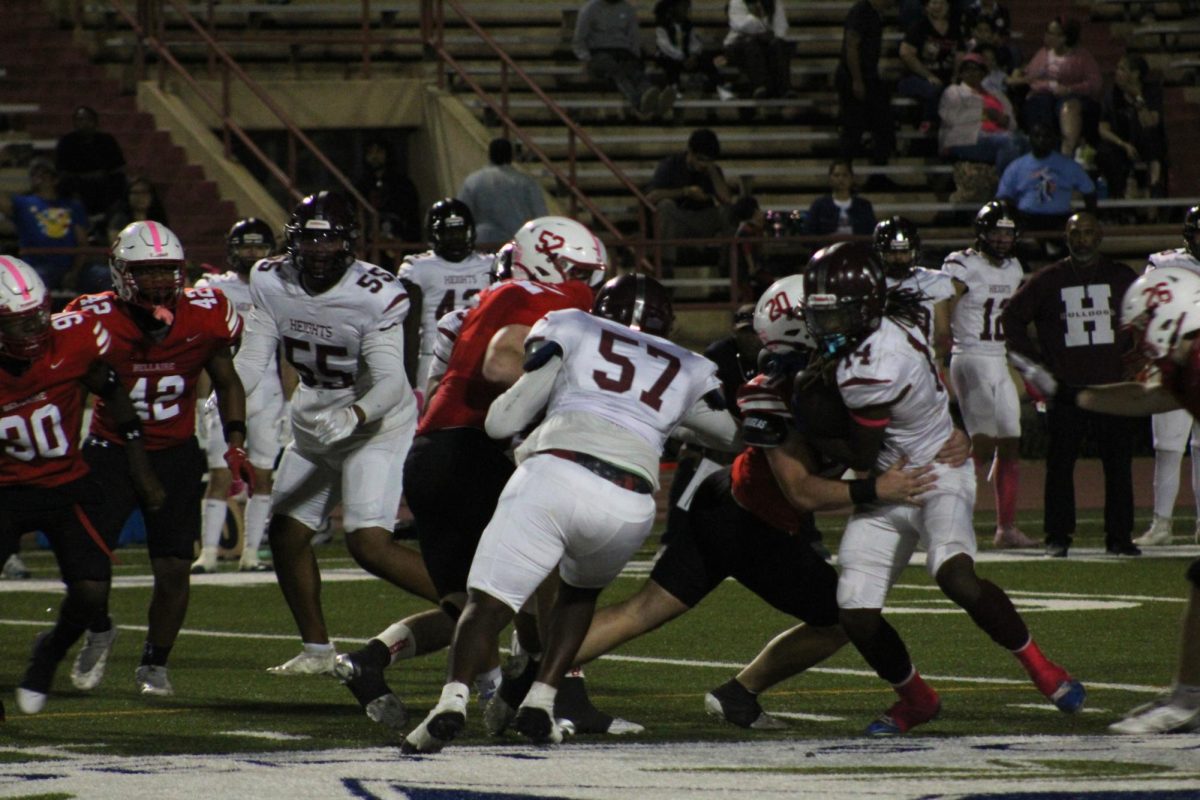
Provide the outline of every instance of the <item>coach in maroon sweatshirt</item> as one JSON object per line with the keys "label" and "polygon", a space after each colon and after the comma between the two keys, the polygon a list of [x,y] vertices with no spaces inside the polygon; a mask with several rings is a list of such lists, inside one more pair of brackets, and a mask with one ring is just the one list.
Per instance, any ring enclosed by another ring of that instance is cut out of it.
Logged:
{"label": "coach in maroon sweatshirt", "polygon": [[[1124,293],[1137,276],[1133,269],[1098,253],[1103,231],[1091,213],[1079,213],[1067,220],[1066,233],[1069,256],[1035,273],[1014,295],[1001,316],[1009,349],[1044,365],[1063,384],[1074,387],[1122,381],[1122,355],[1129,346],[1128,337],[1119,330],[1119,313]],[[1133,543],[1132,452],[1133,438],[1145,419],[1114,416],[1081,410],[1072,403],[1050,403],[1047,416],[1049,440],[1046,462],[1044,526],[1047,556],[1066,557],[1076,525],[1073,471],[1083,439],[1088,432],[1099,449],[1105,480],[1104,527],[1107,553],[1129,557],[1141,554]]]}

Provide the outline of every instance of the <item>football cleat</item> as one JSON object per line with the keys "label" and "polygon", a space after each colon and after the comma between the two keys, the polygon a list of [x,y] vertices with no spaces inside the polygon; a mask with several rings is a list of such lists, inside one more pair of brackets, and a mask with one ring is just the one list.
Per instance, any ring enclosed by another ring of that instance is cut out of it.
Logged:
{"label": "football cleat", "polygon": [[446,744],[454,739],[465,728],[466,712],[465,698],[455,698],[449,701],[440,701],[421,724],[407,735],[401,743],[401,754],[429,754],[439,752]]}
{"label": "football cleat", "polygon": [[382,671],[377,669],[366,660],[357,658],[354,653],[339,654],[335,659],[334,674],[351,692],[364,710],[367,717],[375,722],[397,731],[405,725],[408,719],[406,708],[398,697],[390,689],[383,678]]}
{"label": "football cleat", "polygon": [[536,744],[560,744],[563,739],[563,731],[550,712],[543,708],[534,706],[522,705],[511,723],[513,728]]}
{"label": "football cleat", "polygon": [[554,714],[556,718],[570,721],[576,734],[598,734],[621,735],[643,732],[645,727],[634,722],[614,717],[596,708],[588,696],[584,677],[569,676],[562,679],[555,701]]}
{"label": "football cleat", "polygon": [[75,688],[86,691],[95,689],[103,679],[108,659],[118,634],[118,630],[114,624],[108,631],[98,632],[86,631],[84,643],[76,657],[71,670],[71,681]]}
{"label": "football cleat", "polygon": [[216,559],[207,559],[202,557],[193,562],[190,569],[190,574],[195,575],[214,574],[218,572],[218,565]]}
{"label": "football cleat", "polygon": [[1133,540],[1134,544],[1141,546],[1157,546],[1170,544],[1172,535],[1172,519],[1154,515],[1151,525],[1142,535]]}
{"label": "football cleat", "polygon": [[997,527],[993,541],[993,546],[998,549],[1021,548],[1031,548],[1039,546],[1039,542],[1027,536],[1017,528],[1013,527]]}
{"label": "football cleat", "polygon": [[758,702],[757,697],[739,685],[731,686],[733,680],[705,694],[704,702],[706,713],[742,728],[758,730],[780,730],[788,727],[783,721],[766,713]]}
{"label": "football cleat", "polygon": [[1125,718],[1109,726],[1109,731],[1119,734],[1146,734],[1183,733],[1200,730],[1200,708],[1190,708],[1174,704],[1172,695],[1165,695],[1150,702],[1133,708]]}
{"label": "football cleat", "polygon": [[17,687],[15,694],[18,708],[25,714],[30,715],[40,713],[44,708],[46,704],[48,695],[46,693],[20,687]]}
{"label": "football cleat", "polygon": [[1078,713],[1084,705],[1086,700],[1086,689],[1080,681],[1068,677],[1068,678],[1060,682],[1056,688],[1048,697],[1057,708],[1065,713]]}
{"label": "football cleat", "polygon": [[43,631],[36,636],[27,668],[16,692],[17,705],[24,714],[37,714],[44,708],[58,663],[47,651],[47,643],[51,635],[51,631]]}
{"label": "football cleat", "polygon": [[499,690],[488,700],[483,712],[483,717],[485,729],[490,736],[500,736],[506,731],[516,714],[516,708],[508,704]]}
{"label": "football cleat", "polygon": [[20,580],[32,578],[32,574],[21,558],[18,553],[13,553],[8,558],[0,571],[0,577],[10,580]]}
{"label": "football cleat", "polygon": [[168,670],[165,666],[147,665],[140,665],[135,672],[135,680],[140,694],[150,696],[170,696],[174,694],[174,689],[169,679]]}
{"label": "football cleat", "polygon": [[490,736],[498,736],[504,733],[513,719],[537,675],[539,663],[525,654],[511,656],[504,666],[502,681],[485,708],[484,713],[485,728]]}
{"label": "football cleat", "polygon": [[935,719],[940,712],[941,704],[939,700],[933,707],[921,707],[910,704],[903,700],[899,700],[882,715],[866,727],[866,734],[872,736],[887,736],[903,734],[915,727]]}
{"label": "football cleat", "polygon": [[257,558],[251,561],[243,559],[239,564],[239,572],[274,572],[273,563],[262,561]]}
{"label": "football cleat", "polygon": [[318,653],[304,651],[282,664],[267,669],[268,673],[275,675],[320,675],[325,674],[334,675],[337,653],[335,649],[331,648],[327,651]]}

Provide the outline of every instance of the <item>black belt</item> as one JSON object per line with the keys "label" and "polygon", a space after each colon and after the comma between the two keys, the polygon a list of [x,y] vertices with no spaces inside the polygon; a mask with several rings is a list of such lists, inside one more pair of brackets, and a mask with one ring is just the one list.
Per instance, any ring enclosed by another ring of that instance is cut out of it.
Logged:
{"label": "black belt", "polygon": [[549,454],[576,463],[600,477],[626,490],[642,494],[653,494],[652,484],[645,478],[630,472],[593,456],[580,452],[562,449],[546,449],[538,452],[544,454]]}

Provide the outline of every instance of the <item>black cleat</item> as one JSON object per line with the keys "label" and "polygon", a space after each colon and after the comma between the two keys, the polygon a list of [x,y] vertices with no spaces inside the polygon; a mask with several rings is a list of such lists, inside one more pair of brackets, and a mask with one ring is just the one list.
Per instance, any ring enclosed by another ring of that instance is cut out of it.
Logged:
{"label": "black cleat", "polygon": [[562,679],[555,701],[554,714],[557,719],[564,721],[564,728],[575,734],[606,734],[619,735],[644,732],[644,727],[636,723],[609,715],[595,707],[588,695],[584,678],[576,676],[569,676]]}
{"label": "black cleat", "polygon": [[383,648],[386,656],[386,647],[372,639],[361,651],[337,655],[333,673],[350,691],[371,720],[393,730],[400,730],[409,719],[404,705],[385,682],[382,669],[379,665],[375,645]]}
{"label": "black cleat", "polygon": [[765,712],[759,703],[755,694],[746,690],[736,679],[732,679],[707,693],[705,697],[705,711],[711,715],[718,717],[741,728],[759,730],[782,730],[788,726],[777,718]]}
{"label": "black cleat", "polygon": [[536,744],[558,744],[562,742],[563,736],[563,731],[547,711],[542,708],[530,706],[522,706],[518,711],[512,723],[513,728]]}

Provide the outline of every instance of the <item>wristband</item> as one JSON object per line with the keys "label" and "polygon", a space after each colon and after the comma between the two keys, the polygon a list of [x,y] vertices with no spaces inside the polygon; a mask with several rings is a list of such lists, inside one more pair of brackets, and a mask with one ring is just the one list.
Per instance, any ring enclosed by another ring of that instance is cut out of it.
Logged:
{"label": "wristband", "polygon": [[225,440],[228,441],[231,433],[240,433],[245,440],[247,432],[245,422],[241,420],[232,420],[223,424],[223,432]]}
{"label": "wristband", "polygon": [[849,492],[851,500],[855,505],[869,504],[875,502],[878,498],[876,490],[876,479],[873,477],[865,479],[858,479],[849,481]]}
{"label": "wristband", "polygon": [[125,442],[132,442],[142,439],[143,435],[141,420],[136,417],[130,421],[117,424],[117,430]]}

